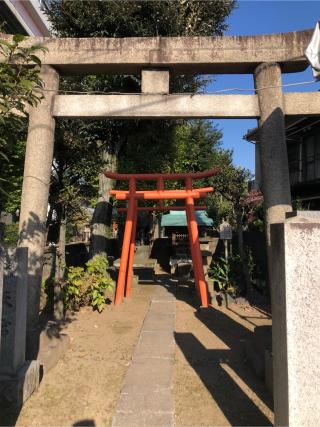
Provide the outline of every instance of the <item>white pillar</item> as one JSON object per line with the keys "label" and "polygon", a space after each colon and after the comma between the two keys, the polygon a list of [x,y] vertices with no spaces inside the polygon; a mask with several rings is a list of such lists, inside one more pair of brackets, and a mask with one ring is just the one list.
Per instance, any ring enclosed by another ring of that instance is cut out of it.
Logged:
{"label": "white pillar", "polygon": [[320,246],[320,212],[316,212],[300,212],[300,216],[290,218],[281,223],[271,225],[271,242],[274,249],[272,256],[273,277],[272,286],[272,341],[274,365],[273,370],[275,426],[308,427],[320,425],[320,407],[319,403],[320,389],[320,313],[319,309],[320,301],[320,264],[319,260]]}

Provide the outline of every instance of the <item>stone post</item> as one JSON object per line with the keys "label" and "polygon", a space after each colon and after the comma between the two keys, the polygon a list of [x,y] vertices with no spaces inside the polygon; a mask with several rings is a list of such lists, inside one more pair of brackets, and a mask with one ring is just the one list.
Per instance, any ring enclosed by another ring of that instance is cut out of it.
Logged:
{"label": "stone post", "polygon": [[272,254],[273,277],[272,286],[272,315],[273,319],[272,332],[274,397],[275,426],[305,427],[320,425],[320,407],[319,403],[320,389],[320,362],[319,358],[320,350],[320,313],[319,309],[320,299],[319,285],[320,281],[320,265],[319,261],[320,245],[320,212],[317,212],[319,218],[312,217],[306,212],[286,220],[281,223],[271,225],[271,238],[272,246],[275,250]]}
{"label": "stone post", "polygon": [[28,258],[28,248],[18,247],[10,261],[8,259],[4,281],[1,338],[0,367],[0,412],[3,416],[5,411],[11,407],[20,408],[38,386],[39,382],[40,366],[37,360],[26,361],[25,357],[26,339],[27,294]]}
{"label": "stone post", "polygon": [[284,112],[282,88],[281,71],[279,64],[275,63],[263,63],[257,67],[254,74],[260,110],[259,133],[259,143],[262,186],[266,211],[267,229],[267,239],[268,247],[270,244],[270,224],[283,221],[285,218],[285,213],[292,210],[291,205],[291,199],[288,162],[285,134]]}
{"label": "stone post", "polygon": [[44,98],[36,108],[31,109],[29,116],[29,127],[27,141],[20,218],[20,245],[28,247],[29,251],[29,257],[27,327],[27,341],[26,354],[28,359],[35,359],[38,353],[39,343],[38,316],[39,312],[43,249],[45,242],[45,226],[47,214],[49,187],[53,155],[54,141],[55,121],[51,114],[54,96],[59,86],[59,77],[56,71],[50,66],[42,66],[41,74],[45,87]]}
{"label": "stone post", "polygon": [[27,295],[28,248],[17,248],[14,258],[13,266],[11,266],[12,272],[6,276],[4,291],[4,301],[2,334],[4,338],[3,345],[1,351],[1,364],[0,373],[15,374],[25,361],[26,329]]}

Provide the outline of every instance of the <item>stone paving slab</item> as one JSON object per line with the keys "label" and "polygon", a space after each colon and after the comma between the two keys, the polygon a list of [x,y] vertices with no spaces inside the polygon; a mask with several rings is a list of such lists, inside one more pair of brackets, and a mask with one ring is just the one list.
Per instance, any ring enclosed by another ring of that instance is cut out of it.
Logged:
{"label": "stone paving slab", "polygon": [[168,427],[174,425],[174,413],[149,413],[141,412],[125,413],[117,412],[113,419],[112,427],[141,427],[143,426],[148,427]]}
{"label": "stone paving slab", "polygon": [[175,318],[174,314],[158,314],[155,312],[153,312],[149,314],[144,323],[144,331],[164,331],[162,330],[168,331],[172,331],[175,325]]}
{"label": "stone paving slab", "polygon": [[167,288],[155,284],[155,291],[151,302],[149,311],[145,319],[130,367],[127,373],[112,423],[112,427],[137,427],[145,426],[174,427],[174,412],[173,379],[175,343],[174,337],[175,321],[175,301],[174,288]]}
{"label": "stone paving slab", "polygon": [[[173,301],[162,301],[156,300],[151,303],[151,305],[149,313],[152,314],[159,315],[157,314],[170,315],[175,315],[175,309],[176,311],[175,302]],[[147,319],[148,315],[146,318]]]}
{"label": "stone paving slab", "polygon": [[165,390],[169,390],[171,386],[171,380],[173,375],[174,361],[172,358],[168,359],[162,359],[138,359],[134,360],[126,376],[125,383],[122,391],[125,393],[133,392],[134,393],[140,392],[142,388],[146,391],[151,392]]}
{"label": "stone paving slab", "polygon": [[146,331],[142,330],[134,355],[133,360],[135,360],[138,358],[172,358],[174,355],[174,347],[175,343],[173,331],[163,330],[155,331]]}

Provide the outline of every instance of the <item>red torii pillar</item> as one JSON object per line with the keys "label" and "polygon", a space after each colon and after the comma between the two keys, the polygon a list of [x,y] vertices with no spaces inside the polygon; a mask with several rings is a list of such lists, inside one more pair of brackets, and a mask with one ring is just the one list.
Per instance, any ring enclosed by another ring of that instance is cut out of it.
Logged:
{"label": "red torii pillar", "polygon": [[[137,211],[162,211],[182,208],[186,210],[190,247],[192,257],[194,274],[196,288],[201,300],[201,305],[208,308],[208,291],[203,268],[199,239],[198,228],[194,211],[200,208],[194,205],[194,199],[205,198],[208,192],[212,192],[214,188],[210,187],[197,189],[192,189],[192,180],[209,177],[219,172],[217,168],[205,172],[185,174],[121,174],[110,172],[104,172],[105,176],[114,180],[125,180],[129,181],[129,191],[117,190],[111,190],[110,194],[115,196],[117,200],[128,200],[128,209],[122,209],[127,211],[127,215],[123,240],[118,279],[115,298],[115,305],[120,303],[124,294],[128,298],[131,293],[135,243],[135,239],[137,220]],[[157,181],[157,190],[152,190],[136,191],[136,180],[146,180]],[[185,180],[185,190],[165,190],[164,180]],[[186,204],[185,207],[164,207],[163,202],[166,199],[184,199]],[[147,200],[160,200],[160,207],[138,207],[138,199]]]}

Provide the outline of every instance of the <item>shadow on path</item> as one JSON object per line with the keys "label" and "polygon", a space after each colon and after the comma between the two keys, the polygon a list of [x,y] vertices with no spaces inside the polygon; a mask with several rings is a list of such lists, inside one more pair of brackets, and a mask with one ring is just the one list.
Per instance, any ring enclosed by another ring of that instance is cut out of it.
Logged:
{"label": "shadow on path", "polygon": [[[223,310],[212,307],[205,309],[197,309],[197,302],[193,286],[180,286],[167,275],[160,275],[155,278],[157,283],[167,288],[169,292],[176,293],[177,300],[183,301],[193,308],[195,317],[204,325],[230,349],[223,350],[206,349],[194,333],[175,332],[175,338],[176,342],[190,365],[197,374],[232,426],[271,426],[271,422],[253,400],[250,395],[255,394],[271,411],[273,406],[272,399],[263,382],[257,378],[245,360],[245,341],[252,337],[252,332],[244,326],[231,318]],[[238,316],[244,319],[246,317]]]}

